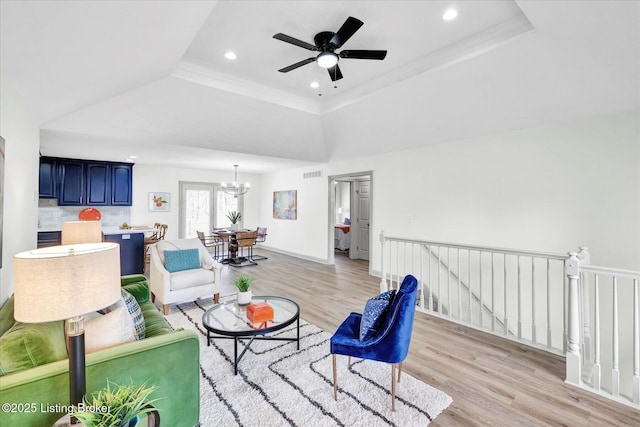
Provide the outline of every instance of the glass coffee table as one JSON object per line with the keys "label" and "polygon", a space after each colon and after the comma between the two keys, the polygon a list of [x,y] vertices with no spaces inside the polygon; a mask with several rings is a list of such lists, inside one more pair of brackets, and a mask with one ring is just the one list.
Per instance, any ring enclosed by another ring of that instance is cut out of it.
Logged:
{"label": "glass coffee table", "polygon": [[[300,333],[299,306],[293,301],[282,297],[270,296],[252,296],[252,303],[265,302],[273,308],[274,314],[273,320],[257,323],[251,323],[247,317],[247,306],[238,305],[236,299],[215,305],[203,314],[203,325],[207,330],[207,347],[213,339],[234,339],[234,374],[237,374],[237,368],[238,364],[254,340],[293,341],[297,341],[297,349],[299,349]],[[273,332],[281,330],[295,322],[297,323],[295,338],[278,337],[267,335]],[[238,340],[250,339],[242,352],[238,356]]]}

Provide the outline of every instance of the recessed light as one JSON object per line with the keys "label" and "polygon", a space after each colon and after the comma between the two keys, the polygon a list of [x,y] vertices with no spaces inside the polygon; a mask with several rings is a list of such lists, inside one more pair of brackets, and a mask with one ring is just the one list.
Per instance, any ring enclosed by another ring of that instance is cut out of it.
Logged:
{"label": "recessed light", "polygon": [[233,60],[237,58],[237,57],[236,53],[232,51],[226,51],[224,55],[226,59]]}
{"label": "recessed light", "polygon": [[316,81],[314,81],[310,83],[310,87],[314,89],[320,88],[319,87],[319,83]]}
{"label": "recessed light", "polygon": [[130,155],[129,158],[133,159],[137,159],[137,156],[135,155]]}
{"label": "recessed light", "polygon": [[443,14],[442,19],[447,21],[452,20],[456,18],[458,14],[456,10],[452,9],[449,9]]}

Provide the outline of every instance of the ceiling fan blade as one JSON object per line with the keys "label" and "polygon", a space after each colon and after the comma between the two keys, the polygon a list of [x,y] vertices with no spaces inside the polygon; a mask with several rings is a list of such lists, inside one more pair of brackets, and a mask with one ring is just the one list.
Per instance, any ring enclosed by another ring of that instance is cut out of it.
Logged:
{"label": "ceiling fan blade", "polygon": [[336,65],[332,67],[327,69],[331,79],[334,82],[343,78],[343,76],[337,63]]}
{"label": "ceiling fan blade", "polygon": [[283,69],[278,70],[279,72],[286,73],[302,66],[310,63],[315,61],[316,57],[312,57],[298,62],[287,67],[281,68]]}
{"label": "ceiling fan blade", "polygon": [[331,38],[330,43],[337,48],[341,47],[348,39],[352,37],[355,32],[363,25],[363,22],[357,19],[352,17],[348,17],[336,34]]}
{"label": "ceiling fan blade", "polygon": [[318,50],[315,45],[305,42],[287,35],[280,33],[278,33],[273,36],[273,38],[295,45],[304,48],[308,50],[316,51]]}
{"label": "ceiling fan blade", "polygon": [[339,53],[340,58],[363,59],[383,60],[386,56],[387,52],[386,50],[344,50]]}

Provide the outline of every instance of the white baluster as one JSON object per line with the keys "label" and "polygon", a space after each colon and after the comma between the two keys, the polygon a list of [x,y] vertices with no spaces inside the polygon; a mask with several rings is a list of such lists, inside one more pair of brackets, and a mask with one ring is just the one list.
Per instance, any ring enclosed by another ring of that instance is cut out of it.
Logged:
{"label": "white baluster", "polygon": [[522,338],[522,304],[521,281],[521,274],[520,257],[518,254],[517,259],[517,327],[518,339],[521,340]]}
{"label": "white baluster", "polygon": [[612,356],[612,395],[617,397],[619,394],[619,337],[618,310],[618,290],[617,277],[613,276],[613,326],[612,337],[613,341]]}
{"label": "white baluster", "polygon": [[479,279],[479,294],[480,302],[479,307],[480,327],[484,330],[484,307],[483,286],[482,281],[483,271],[482,273],[483,268],[482,267],[483,263],[482,256],[482,250],[479,253],[479,272],[480,270]]}
{"label": "white baluster", "polygon": [[491,331],[494,332],[495,330],[495,323],[496,319],[495,306],[496,306],[495,299],[496,296],[495,287],[494,260],[494,252],[491,252]]}
{"label": "white baluster", "polygon": [[533,256],[531,259],[531,281],[532,303],[531,325],[532,331],[532,342],[537,344],[537,336],[536,313],[536,296],[535,273],[535,259]]}
{"label": "white baluster", "polygon": [[384,257],[385,243],[386,241],[384,231],[380,231],[381,253],[381,274],[380,289],[380,293],[385,292],[388,288],[388,284],[386,279],[386,275]]}
{"label": "white baluster", "polygon": [[599,287],[599,279],[598,275],[595,275],[594,280],[594,290],[595,294],[594,299],[594,365],[592,371],[592,382],[594,390],[600,390],[601,384],[600,343],[600,330]]}
{"label": "white baluster", "polygon": [[508,336],[509,332],[508,325],[508,303],[507,270],[507,254],[503,254],[503,279],[504,311],[504,318],[503,316],[504,327],[503,331],[505,336]]}
{"label": "white baluster", "polygon": [[566,358],[566,381],[577,385],[581,384],[581,355],[580,357],[579,312],[578,283],[579,277],[579,261],[575,252],[570,252],[565,267],[568,280],[568,338]]}
{"label": "white baluster", "polygon": [[462,315],[461,310],[462,312],[461,297],[462,299],[461,292],[462,288],[461,281],[461,277],[460,256],[460,250],[461,249],[457,248],[457,274],[458,290],[457,294],[458,296],[457,300],[458,304],[458,310],[457,312],[459,321],[462,321]]}
{"label": "white baluster", "polygon": [[546,288],[547,304],[546,308],[547,330],[547,347],[552,348],[552,342],[551,319],[551,301],[550,278],[550,260],[551,259],[547,258],[546,263]]}
{"label": "white baluster", "polygon": [[634,404],[640,404],[640,317],[638,295],[639,293],[638,280],[634,278],[633,301],[633,369],[632,392],[632,396]]}

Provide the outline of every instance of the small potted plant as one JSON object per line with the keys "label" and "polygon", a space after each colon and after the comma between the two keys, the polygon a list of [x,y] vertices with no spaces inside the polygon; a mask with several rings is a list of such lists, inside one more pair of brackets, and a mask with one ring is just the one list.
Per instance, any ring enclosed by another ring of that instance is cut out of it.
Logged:
{"label": "small potted plant", "polygon": [[149,396],[158,388],[154,386],[147,386],[147,381],[139,386],[129,385],[118,385],[107,380],[106,388],[93,393],[91,402],[89,402],[85,396],[84,403],[85,407],[98,408],[101,410],[85,411],[79,409],[72,415],[86,427],[134,427],[138,426],[140,415],[153,411],[153,407],[147,406],[156,401],[157,399],[148,400]]}
{"label": "small potted plant", "polygon": [[226,217],[230,220],[231,224],[232,224],[230,228],[237,231],[239,223],[242,217],[241,213],[237,211],[231,211],[227,212]]}
{"label": "small potted plant", "polygon": [[240,305],[247,305],[251,303],[252,294],[250,288],[254,281],[252,277],[244,275],[241,275],[232,281],[238,290],[237,295],[237,303]]}

